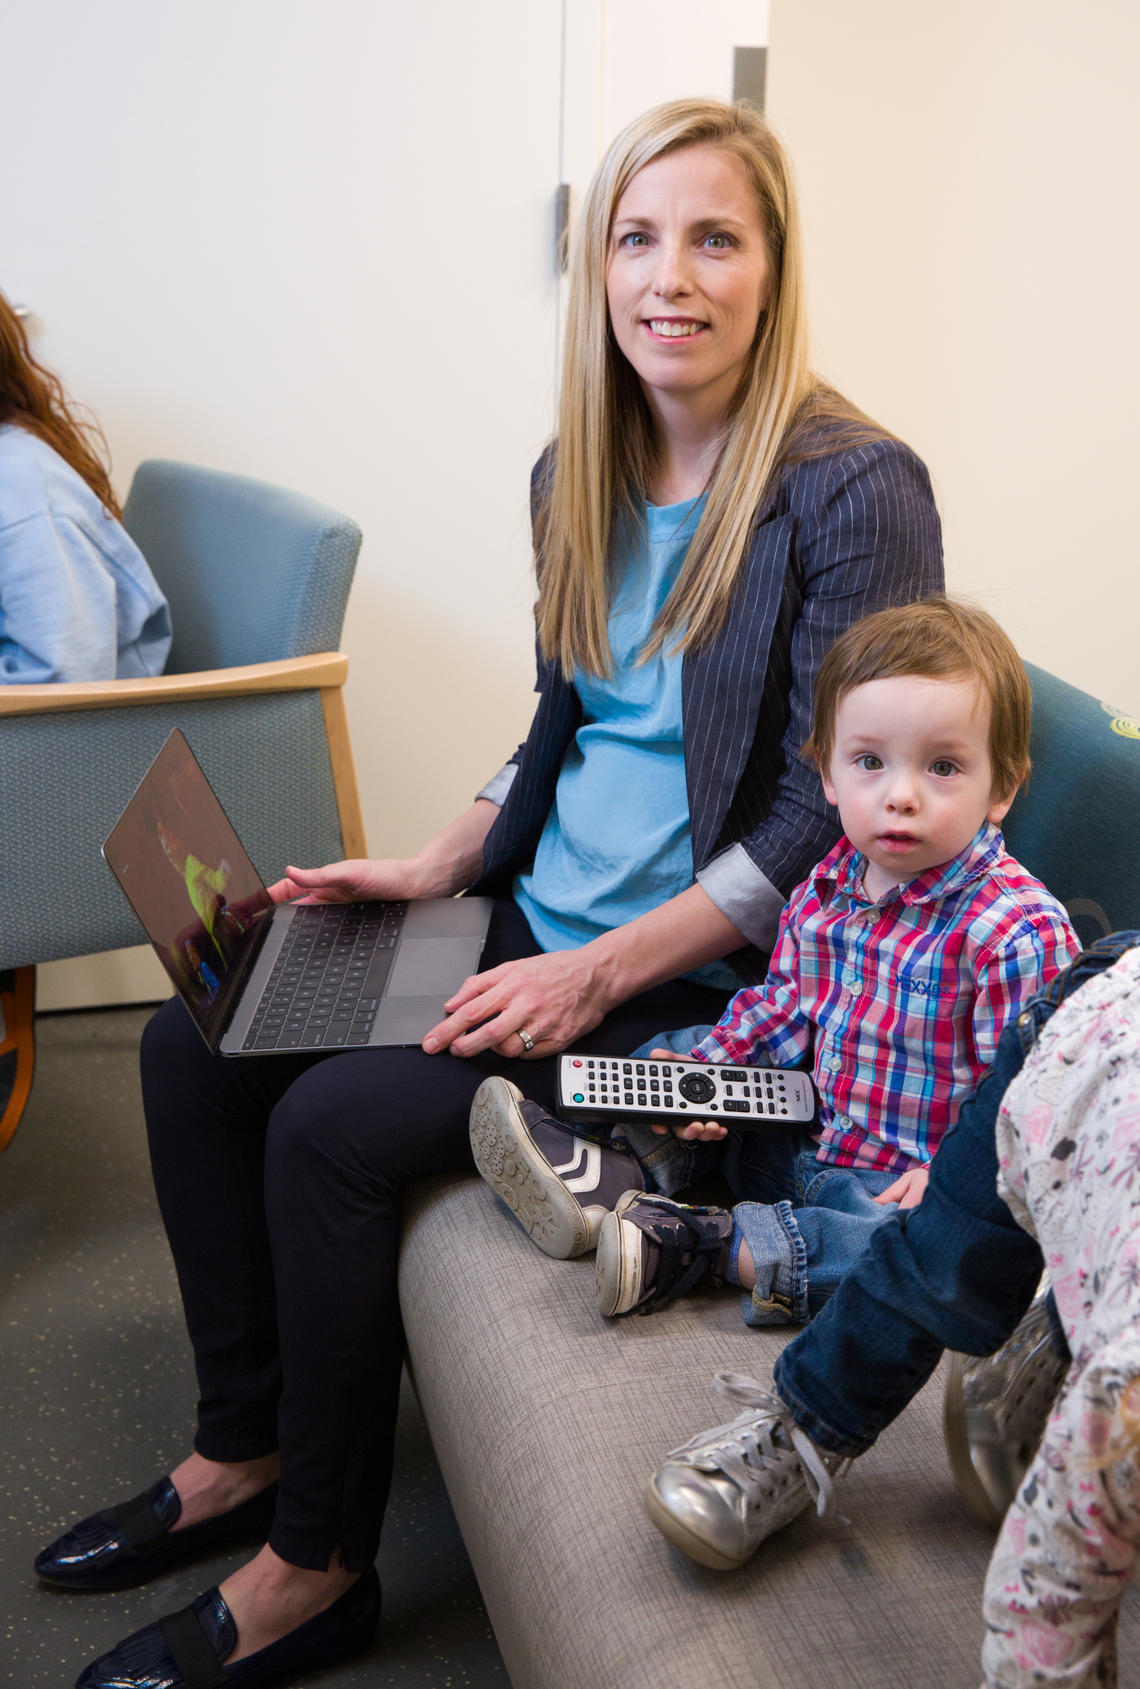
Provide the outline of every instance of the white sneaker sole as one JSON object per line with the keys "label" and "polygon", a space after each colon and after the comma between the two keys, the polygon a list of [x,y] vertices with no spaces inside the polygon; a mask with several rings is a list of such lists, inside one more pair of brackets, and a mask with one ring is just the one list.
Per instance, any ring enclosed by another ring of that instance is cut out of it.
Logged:
{"label": "white sneaker sole", "polygon": [[517,1106],[524,1099],[517,1087],[505,1079],[494,1077],[485,1080],[474,1097],[470,1119],[470,1137],[474,1160],[480,1174],[513,1213],[541,1251],[556,1259],[572,1259],[587,1253],[592,1246],[590,1228],[583,1209],[537,1149]]}
{"label": "white sneaker sole", "polygon": [[642,1293],[642,1234],[636,1226],[622,1224],[622,1215],[625,1208],[645,1193],[631,1190],[620,1198],[616,1208],[604,1216],[599,1232],[595,1270],[596,1299],[598,1311],[605,1317],[612,1318],[633,1311]]}

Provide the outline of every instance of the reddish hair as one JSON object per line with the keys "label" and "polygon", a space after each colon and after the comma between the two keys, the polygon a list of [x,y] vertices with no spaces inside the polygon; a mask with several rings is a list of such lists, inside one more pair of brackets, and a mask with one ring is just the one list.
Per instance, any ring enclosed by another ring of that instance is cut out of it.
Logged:
{"label": "reddish hair", "polygon": [[121,509],[115,495],[103,460],[107,444],[95,421],[81,417],[67,398],[57,377],[35,361],[24,325],[7,300],[0,293],[0,423],[20,426],[52,448],[85,482],[112,518],[121,518]]}

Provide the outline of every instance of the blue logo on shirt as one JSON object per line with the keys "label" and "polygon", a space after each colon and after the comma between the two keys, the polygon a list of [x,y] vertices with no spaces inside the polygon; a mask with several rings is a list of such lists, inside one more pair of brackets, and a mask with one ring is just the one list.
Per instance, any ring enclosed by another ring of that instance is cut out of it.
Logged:
{"label": "blue logo on shirt", "polygon": [[953,986],[942,985],[923,977],[916,977],[904,971],[898,974],[896,982],[900,991],[913,993],[920,996],[936,997],[953,993]]}

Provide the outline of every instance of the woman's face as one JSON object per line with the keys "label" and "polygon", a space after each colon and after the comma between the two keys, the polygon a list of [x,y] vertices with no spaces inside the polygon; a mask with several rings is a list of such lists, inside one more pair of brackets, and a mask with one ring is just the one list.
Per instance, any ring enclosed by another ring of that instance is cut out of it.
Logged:
{"label": "woman's face", "polygon": [[638,375],[651,405],[698,407],[704,416],[726,414],[745,370],[769,287],[770,265],[756,198],[740,160],[715,146],[693,146],[652,161],[634,176],[616,207],[606,277],[610,318],[618,345]]}

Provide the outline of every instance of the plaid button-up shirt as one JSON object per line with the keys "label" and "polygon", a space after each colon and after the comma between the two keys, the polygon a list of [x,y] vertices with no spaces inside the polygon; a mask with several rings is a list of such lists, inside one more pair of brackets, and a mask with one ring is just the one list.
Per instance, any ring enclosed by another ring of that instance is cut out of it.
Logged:
{"label": "plaid button-up shirt", "polygon": [[811,1068],[821,1101],[818,1160],[835,1165],[901,1172],[928,1162],[994,1054],[1000,1034],[1024,1002],[1075,955],[1081,946],[1060,903],[1005,850],[1001,832],[987,821],[961,855],[871,902],[863,890],[864,857],[844,838],[789,898],[765,983],[738,991],[718,1025],[692,1054],[706,1061]]}

